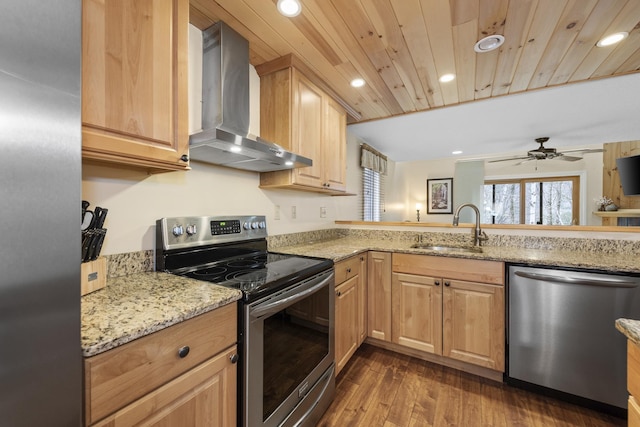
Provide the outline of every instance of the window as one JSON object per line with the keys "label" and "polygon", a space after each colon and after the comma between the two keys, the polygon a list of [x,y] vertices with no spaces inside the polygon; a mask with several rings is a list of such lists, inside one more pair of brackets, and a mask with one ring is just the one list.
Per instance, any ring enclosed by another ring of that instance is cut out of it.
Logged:
{"label": "window", "polygon": [[363,206],[362,219],[365,221],[381,221],[381,217],[384,210],[384,193],[382,189],[383,177],[380,173],[367,168],[363,168]]}
{"label": "window", "polygon": [[492,224],[525,224],[566,225],[577,224],[579,217],[579,176],[569,176],[567,177],[557,177],[530,179],[497,180],[485,182],[482,222]]}
{"label": "window", "polygon": [[384,176],[387,172],[387,157],[366,144],[361,144],[361,151],[362,182],[363,182],[361,218],[365,221],[381,221],[384,213]]}

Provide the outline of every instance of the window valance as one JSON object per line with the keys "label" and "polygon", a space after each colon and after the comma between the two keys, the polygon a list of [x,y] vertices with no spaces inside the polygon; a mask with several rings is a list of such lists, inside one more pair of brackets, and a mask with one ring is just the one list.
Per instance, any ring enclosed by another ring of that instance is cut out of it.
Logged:
{"label": "window valance", "polygon": [[361,167],[370,169],[379,173],[383,175],[387,175],[387,157],[373,148],[366,144],[361,144]]}

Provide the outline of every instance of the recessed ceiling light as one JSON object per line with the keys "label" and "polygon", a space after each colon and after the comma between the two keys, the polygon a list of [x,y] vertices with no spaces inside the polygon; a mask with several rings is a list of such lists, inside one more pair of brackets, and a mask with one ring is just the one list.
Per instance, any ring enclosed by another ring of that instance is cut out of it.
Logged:
{"label": "recessed ceiling light", "polygon": [[612,45],[617,43],[623,40],[628,36],[628,32],[619,32],[607,36],[599,40],[596,44],[597,47],[604,47]]}
{"label": "recessed ceiling light", "polygon": [[488,52],[496,49],[503,44],[505,40],[504,36],[500,35],[491,35],[493,36],[488,36],[478,41],[474,46],[474,50],[479,53]]}
{"label": "recessed ceiling light", "polygon": [[450,82],[454,80],[455,79],[455,75],[453,74],[445,74],[441,76],[440,75],[439,81],[443,83]]}
{"label": "recessed ceiling light", "polygon": [[458,155],[463,153],[463,151],[459,150],[455,150],[457,151],[453,151],[452,154],[453,155]]}
{"label": "recessed ceiling light", "polygon": [[294,17],[300,14],[301,10],[301,3],[297,0],[278,0],[277,4],[277,8],[279,12],[283,15],[287,17]]}
{"label": "recessed ceiling light", "polygon": [[363,87],[365,84],[365,83],[364,79],[360,78],[354,78],[350,83],[351,86],[355,88]]}

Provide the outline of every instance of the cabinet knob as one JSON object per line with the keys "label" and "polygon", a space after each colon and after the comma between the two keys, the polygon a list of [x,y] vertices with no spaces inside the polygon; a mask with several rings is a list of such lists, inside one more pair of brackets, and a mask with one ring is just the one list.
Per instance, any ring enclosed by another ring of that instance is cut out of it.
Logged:
{"label": "cabinet knob", "polygon": [[239,359],[239,355],[238,354],[234,354],[230,356],[230,360],[232,364],[233,364],[237,363]]}
{"label": "cabinet knob", "polygon": [[434,285],[437,286],[441,285],[440,284],[440,282],[441,281],[438,280],[434,281]]}
{"label": "cabinet knob", "polygon": [[360,258],[360,261],[364,261],[364,257],[362,255]]}
{"label": "cabinet knob", "polygon": [[189,157],[185,154],[180,157],[181,162],[182,161],[185,162],[185,163],[189,161]]}
{"label": "cabinet knob", "polygon": [[335,293],[337,294],[336,295],[339,297],[341,296],[341,292],[339,291]]}
{"label": "cabinet knob", "polygon": [[182,346],[178,351],[178,355],[180,358],[184,358],[189,354],[190,350],[189,346]]}
{"label": "cabinet knob", "polygon": [[449,281],[445,281],[444,284],[445,286],[449,287],[450,286],[450,282]]}
{"label": "cabinet knob", "polygon": [[347,273],[351,273],[351,268],[347,268],[346,272],[347,270]]}

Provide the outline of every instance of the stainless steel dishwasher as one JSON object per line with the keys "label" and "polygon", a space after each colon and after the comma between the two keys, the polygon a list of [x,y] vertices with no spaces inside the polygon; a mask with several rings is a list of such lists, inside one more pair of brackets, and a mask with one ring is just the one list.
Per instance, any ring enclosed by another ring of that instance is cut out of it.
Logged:
{"label": "stainless steel dishwasher", "polygon": [[545,391],[560,391],[555,395],[610,412],[624,414],[627,407],[628,394],[626,384],[626,338],[615,329],[615,320],[622,317],[640,319],[640,277],[557,269],[538,268],[510,265],[508,269],[508,320],[507,343],[508,348],[507,383]]}

